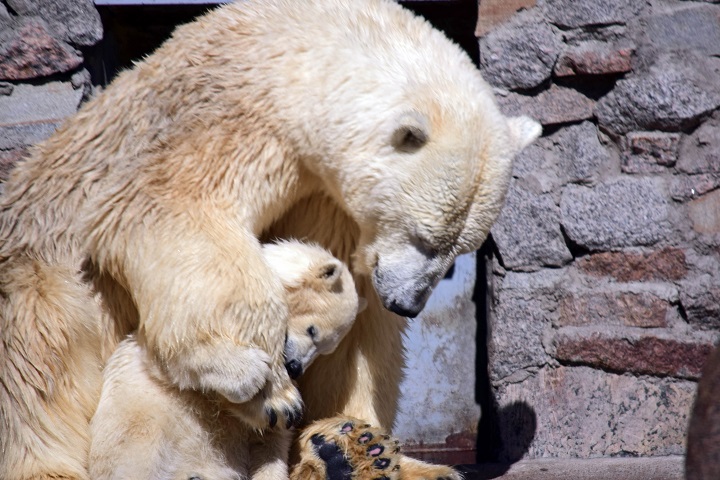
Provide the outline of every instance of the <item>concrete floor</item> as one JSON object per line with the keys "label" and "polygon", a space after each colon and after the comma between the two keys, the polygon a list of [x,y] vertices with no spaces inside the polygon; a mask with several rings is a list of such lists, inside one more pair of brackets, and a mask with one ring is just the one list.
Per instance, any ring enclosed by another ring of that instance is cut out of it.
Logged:
{"label": "concrete floor", "polygon": [[463,473],[466,480],[487,480],[491,479],[508,480],[684,480],[684,456],[671,456],[669,457],[622,458],[576,459],[542,459],[521,461],[511,465],[492,464],[478,465],[466,465],[458,467]]}

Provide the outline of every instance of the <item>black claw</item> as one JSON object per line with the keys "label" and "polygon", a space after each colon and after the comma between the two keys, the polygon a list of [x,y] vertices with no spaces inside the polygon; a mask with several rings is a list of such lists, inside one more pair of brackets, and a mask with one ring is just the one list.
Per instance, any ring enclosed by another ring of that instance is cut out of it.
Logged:
{"label": "black claw", "polygon": [[302,420],[303,414],[301,410],[293,410],[285,409],[284,412],[286,419],[286,428],[288,429],[292,427],[296,427],[299,426]]}
{"label": "black claw", "polygon": [[266,411],[268,418],[270,428],[274,427],[277,423],[277,419],[278,421],[277,415],[274,409],[269,409]]}
{"label": "black claw", "polygon": [[384,452],[384,446],[383,446],[379,444],[373,444],[368,447],[366,451],[369,456],[376,457],[380,455]]}
{"label": "black claw", "polygon": [[389,458],[378,458],[380,459],[376,459],[373,463],[374,467],[381,470],[385,469],[390,465],[391,461]]}
{"label": "black claw", "polygon": [[319,434],[315,434],[311,436],[311,443],[316,446],[320,445],[324,443],[325,443],[325,438],[323,435]]}
{"label": "black claw", "polygon": [[365,444],[372,440],[374,437],[371,432],[366,432],[361,435],[360,435],[358,439],[358,443],[363,444]]}
{"label": "black claw", "polygon": [[354,425],[353,422],[346,422],[341,428],[341,434],[345,434],[353,430]]}

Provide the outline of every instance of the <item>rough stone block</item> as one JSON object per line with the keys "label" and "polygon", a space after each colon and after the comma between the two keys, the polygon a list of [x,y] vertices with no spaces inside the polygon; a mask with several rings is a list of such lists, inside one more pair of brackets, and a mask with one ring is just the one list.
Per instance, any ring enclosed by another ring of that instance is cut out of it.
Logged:
{"label": "rough stone block", "polygon": [[46,76],[57,73],[69,71],[79,66],[82,62],[82,57],[70,46],[52,37],[48,32],[46,25],[42,20],[31,17],[20,21],[21,23],[14,29],[0,33],[0,80],[22,80]]}
{"label": "rough stone block", "polygon": [[512,90],[534,88],[550,78],[555,61],[561,49],[562,43],[559,36],[553,28],[545,23],[538,22],[532,23],[517,23],[501,27],[491,32],[480,40],[480,60],[483,77],[492,85]]}
{"label": "rough stone block", "polygon": [[696,232],[704,234],[715,234],[720,233],[720,190],[715,190],[691,201],[688,204],[688,212],[693,224],[693,228]]}
{"label": "rough stone block", "polygon": [[0,127],[14,125],[23,125],[38,122],[48,123],[57,122],[73,114],[77,111],[82,95],[82,91],[74,89],[69,82],[54,82],[41,85],[17,84],[11,96],[0,96]]}
{"label": "rough stone block", "polygon": [[559,304],[559,314],[556,326],[580,326],[593,325],[597,326],[612,325],[647,328],[652,327],[668,327],[667,315],[670,305],[668,301],[658,296],[648,292],[595,292],[593,293],[571,293],[562,298]]}
{"label": "rough stone block", "polygon": [[597,127],[590,122],[586,121],[578,125],[572,125],[562,129],[557,133],[550,137],[555,147],[558,158],[558,175],[564,179],[564,183],[593,183],[598,175],[600,170],[610,159],[608,152],[601,144],[598,138]]}
{"label": "rough stone block", "polygon": [[683,176],[677,175],[672,177],[670,187],[670,192],[673,199],[680,202],[684,202],[696,198],[717,188],[720,187],[720,173],[716,174],[684,175]]}
{"label": "rough stone block", "polygon": [[695,390],[695,382],[674,379],[612,374],[583,367],[544,367],[536,375],[520,383],[507,385],[497,390],[497,398],[499,405],[501,439],[510,459],[515,454],[515,459],[527,449],[527,458],[550,457],[649,456],[683,455],[686,428]]}
{"label": "rough stone block", "polygon": [[670,226],[668,222],[669,206],[660,181],[648,178],[629,178],[591,188],[581,186],[569,185],[563,189],[560,205],[562,224],[567,235],[574,243],[590,250],[603,250],[633,246],[645,246],[652,245],[669,236]]}
{"label": "rough stone block", "polygon": [[625,138],[622,156],[622,171],[626,173],[657,173],[665,171],[677,163],[681,135],[676,133],[652,132],[629,132]]}
{"label": "rough stone block", "polygon": [[708,55],[720,55],[720,6],[714,5],[699,5],[693,8],[685,8],[650,16],[644,17],[642,24],[637,27],[648,43],[655,48],[666,50],[694,50],[702,52]]}
{"label": "rough stone block", "polygon": [[505,96],[498,97],[498,102],[502,110],[509,115],[516,115],[525,114],[535,119],[544,125],[550,125],[581,121],[592,118],[595,102],[574,89],[552,85],[550,88],[533,97],[511,93]]}
{"label": "rough stone block", "polygon": [[667,61],[647,74],[634,76],[618,81],[614,89],[597,103],[595,113],[601,125],[608,130],[616,134],[623,134],[633,131],[646,130],[656,130],[676,132],[692,128],[698,124],[702,117],[720,106],[720,94],[704,80],[697,80],[695,71],[678,68]]}
{"label": "rough stone block", "polygon": [[39,16],[45,20],[61,35],[63,39],[80,46],[89,46],[93,45],[102,39],[103,30],[99,14],[95,8],[92,0],[5,0],[6,4],[12,8],[20,16]]}
{"label": "rough stone block", "polygon": [[575,264],[581,272],[596,276],[608,276],[620,282],[675,281],[682,279],[687,275],[688,271],[684,250],[673,247],[669,247],[664,249],[648,252],[603,252],[583,257],[577,260]]}
{"label": "rough stone block", "polygon": [[501,213],[492,230],[493,235],[505,267],[509,269],[535,269],[545,266],[560,266],[572,260],[572,256],[564,241],[560,228],[560,210],[549,194],[535,195],[522,189],[515,183],[509,192]]}
{"label": "rough stone block", "polygon": [[58,127],[59,123],[50,122],[46,123],[41,122],[28,124],[6,126],[0,125],[0,150],[5,150],[16,149],[30,146],[48,138]]}
{"label": "rough stone block", "polygon": [[596,41],[587,41],[571,47],[561,53],[554,67],[554,74],[559,77],[563,77],[579,75],[602,75],[624,73],[632,70],[631,57],[634,50],[633,46],[618,46]]}
{"label": "rough stone block", "polygon": [[543,333],[549,326],[551,322],[549,315],[552,302],[542,295],[529,292],[505,292],[499,293],[499,298],[494,309],[491,321],[491,335],[488,344],[488,350],[490,361],[490,375],[492,380],[496,382],[529,368],[543,365],[549,360],[542,343]]}
{"label": "rough stone block", "polygon": [[536,0],[484,0],[479,4],[478,13],[478,17],[475,35],[478,37],[484,36],[494,28],[510,19],[518,10],[530,8],[536,5]]}
{"label": "rough stone block", "polygon": [[707,173],[720,174],[720,127],[716,118],[703,123],[688,137],[681,143],[680,156],[676,167],[678,171],[691,174],[700,174]]}
{"label": "rough stone block", "polygon": [[689,323],[704,329],[720,330],[720,287],[717,282],[712,279],[705,279],[705,281],[699,281],[691,283],[687,283],[683,285],[680,293],[680,302],[686,314]]}
{"label": "rough stone block", "polygon": [[539,2],[548,18],[553,24],[564,27],[575,28],[587,26],[597,26],[619,24],[624,24],[638,12],[641,3],[633,0],[608,0],[601,2],[593,0],[545,0]]}
{"label": "rough stone block", "polygon": [[600,331],[594,327],[563,327],[554,334],[550,353],[561,362],[589,366],[604,370],[692,379],[698,379],[705,361],[714,346],[714,339],[709,336],[683,338],[673,333],[647,332],[637,333],[629,329],[615,329],[605,328]]}

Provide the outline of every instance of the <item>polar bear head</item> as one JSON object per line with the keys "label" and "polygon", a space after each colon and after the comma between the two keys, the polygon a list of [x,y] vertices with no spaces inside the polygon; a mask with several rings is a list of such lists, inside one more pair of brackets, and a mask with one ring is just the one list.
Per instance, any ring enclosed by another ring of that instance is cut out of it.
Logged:
{"label": "polar bear head", "polygon": [[367,301],[358,297],[353,279],[346,265],[334,257],[326,250],[316,245],[292,240],[263,245],[264,257],[272,270],[279,278],[286,292],[289,311],[285,350],[286,367],[291,378],[298,378],[318,355],[324,355],[332,353],[353,324],[359,310],[363,309]]}
{"label": "polar bear head", "polygon": [[467,55],[426,22],[391,1],[341,2],[313,2],[295,15],[303,17],[302,27],[313,32],[311,45],[298,40],[293,55],[295,66],[286,76],[292,81],[281,89],[288,123],[305,164],[321,181],[326,191],[359,226],[360,236],[352,266],[355,273],[369,275],[384,306],[397,314],[414,317],[422,310],[434,286],[439,282],[458,254],[476,250],[485,239],[502,206],[510,177],[513,157],[541,134],[540,124],[526,117],[507,117],[498,110],[493,93]]}

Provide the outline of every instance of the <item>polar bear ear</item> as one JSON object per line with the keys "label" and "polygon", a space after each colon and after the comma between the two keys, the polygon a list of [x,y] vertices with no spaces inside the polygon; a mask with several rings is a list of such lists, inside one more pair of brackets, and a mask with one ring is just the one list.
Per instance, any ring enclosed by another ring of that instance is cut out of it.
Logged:
{"label": "polar bear ear", "polygon": [[541,135],[542,131],[541,125],[536,121],[526,116],[521,116],[517,117],[512,117],[507,120],[511,131],[518,144],[518,152],[529,145]]}
{"label": "polar bear ear", "polygon": [[393,147],[398,151],[406,153],[411,153],[416,151],[423,147],[428,141],[429,137],[427,122],[423,115],[418,112],[415,111],[402,114],[398,120],[398,127],[393,131],[390,142]]}
{"label": "polar bear ear", "polygon": [[323,264],[318,268],[316,276],[320,280],[329,284],[334,284],[336,280],[340,277],[341,273],[342,267],[338,262],[329,262]]}

